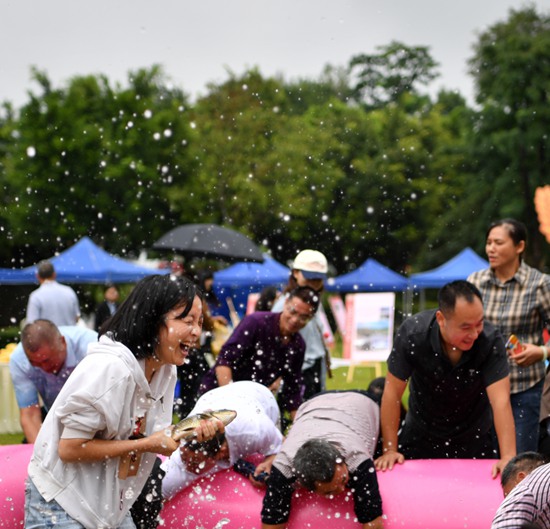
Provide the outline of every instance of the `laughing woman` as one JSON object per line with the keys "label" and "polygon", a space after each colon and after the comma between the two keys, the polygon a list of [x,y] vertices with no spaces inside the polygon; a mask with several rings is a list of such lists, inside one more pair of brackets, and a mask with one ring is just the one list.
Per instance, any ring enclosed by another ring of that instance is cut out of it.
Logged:
{"label": "laughing woman", "polygon": [[[88,354],[73,371],[48,414],[35,443],[26,486],[25,527],[29,529],[46,527],[95,529],[99,527],[132,529],[136,526],[128,512],[139,495],[150,473],[157,454],[168,456],[179,446],[171,437],[172,408],[177,365],[181,365],[200,335],[202,323],[202,296],[191,281],[167,275],[154,275],[141,280],[103,329],[99,341],[89,347]],[[196,434],[199,439],[212,438],[221,423],[202,422]]]}
{"label": "laughing woman", "polygon": [[477,286],[482,293],[485,310],[485,319],[500,329],[506,341],[512,333],[516,335],[522,345],[519,351],[509,353],[511,389],[511,400],[516,431],[517,452],[537,451],[539,435],[539,415],[542,391],[545,373],[545,361],[548,355],[548,349],[543,340],[543,331],[550,323],[550,277],[527,265],[522,258],[527,242],[527,231],[523,223],[513,219],[504,219],[493,223],[488,229],[486,239],[486,251],[491,268],[473,273],[468,280]]}

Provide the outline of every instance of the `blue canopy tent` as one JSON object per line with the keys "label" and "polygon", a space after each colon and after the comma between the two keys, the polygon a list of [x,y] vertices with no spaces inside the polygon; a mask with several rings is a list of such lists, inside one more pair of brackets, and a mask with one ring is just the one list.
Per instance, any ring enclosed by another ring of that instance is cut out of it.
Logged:
{"label": "blue canopy tent", "polygon": [[355,270],[332,279],[327,280],[325,288],[327,291],[344,292],[385,292],[406,291],[408,286],[408,280],[403,276],[391,270],[372,258],[368,258],[364,263]]}
{"label": "blue canopy tent", "polygon": [[461,279],[465,279],[473,272],[490,267],[489,263],[481,257],[469,247],[467,247],[448,261],[436,268],[423,272],[410,275],[410,284],[413,289],[439,288],[451,281]]}
{"label": "blue canopy tent", "polygon": [[264,263],[243,262],[237,263],[227,268],[214,273],[213,288],[219,300],[224,301],[228,297],[232,298],[233,303],[238,314],[241,318],[246,311],[246,305],[249,293],[260,292],[264,287],[271,286],[275,286],[282,289],[287,282],[290,274],[290,269],[275,260],[264,253]]}
{"label": "blue canopy tent", "polygon": [[0,285],[16,285],[37,283],[34,267],[30,267],[23,269],[16,269],[0,268]]}
{"label": "blue canopy tent", "polygon": [[[91,239],[85,236],[72,246],[57,256],[50,259],[55,269],[59,281],[65,283],[92,284],[119,283],[133,283],[149,275],[169,273],[169,270],[160,270],[137,266],[123,259],[113,256],[93,243]],[[21,270],[5,269],[0,269],[0,284],[24,284],[37,283],[36,276],[36,265]]]}

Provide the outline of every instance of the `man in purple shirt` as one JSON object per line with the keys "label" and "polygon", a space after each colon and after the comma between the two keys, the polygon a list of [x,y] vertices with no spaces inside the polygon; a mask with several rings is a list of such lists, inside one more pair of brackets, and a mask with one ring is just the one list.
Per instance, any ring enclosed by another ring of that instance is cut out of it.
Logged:
{"label": "man in purple shirt", "polygon": [[318,293],[309,287],[298,287],[289,294],[282,312],[275,313],[267,312],[257,312],[249,315],[244,318],[221,349],[215,364],[203,377],[201,385],[201,393],[234,381],[251,380],[264,385],[276,392],[283,381],[282,387],[278,396],[281,408],[289,412],[292,419],[302,401],[301,392],[302,381],[301,368],[304,360],[305,344],[299,332],[315,314],[320,301]]}

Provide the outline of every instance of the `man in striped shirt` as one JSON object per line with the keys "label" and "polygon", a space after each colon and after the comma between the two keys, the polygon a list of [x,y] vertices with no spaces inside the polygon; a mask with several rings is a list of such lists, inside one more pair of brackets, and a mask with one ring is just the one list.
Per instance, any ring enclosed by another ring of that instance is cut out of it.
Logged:
{"label": "man in striped shirt", "polygon": [[498,509],[490,529],[517,529],[528,523],[534,523],[537,527],[546,528],[550,527],[550,464],[546,464],[534,470],[510,492]]}

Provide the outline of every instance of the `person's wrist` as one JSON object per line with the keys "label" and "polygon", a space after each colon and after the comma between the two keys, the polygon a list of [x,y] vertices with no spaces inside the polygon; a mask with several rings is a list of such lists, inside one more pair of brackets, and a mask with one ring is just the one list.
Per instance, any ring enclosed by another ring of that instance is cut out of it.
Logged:
{"label": "person's wrist", "polygon": [[548,355],[549,351],[548,352],[548,347],[544,346],[541,346],[542,356],[543,354],[542,360],[545,361],[548,359]]}

